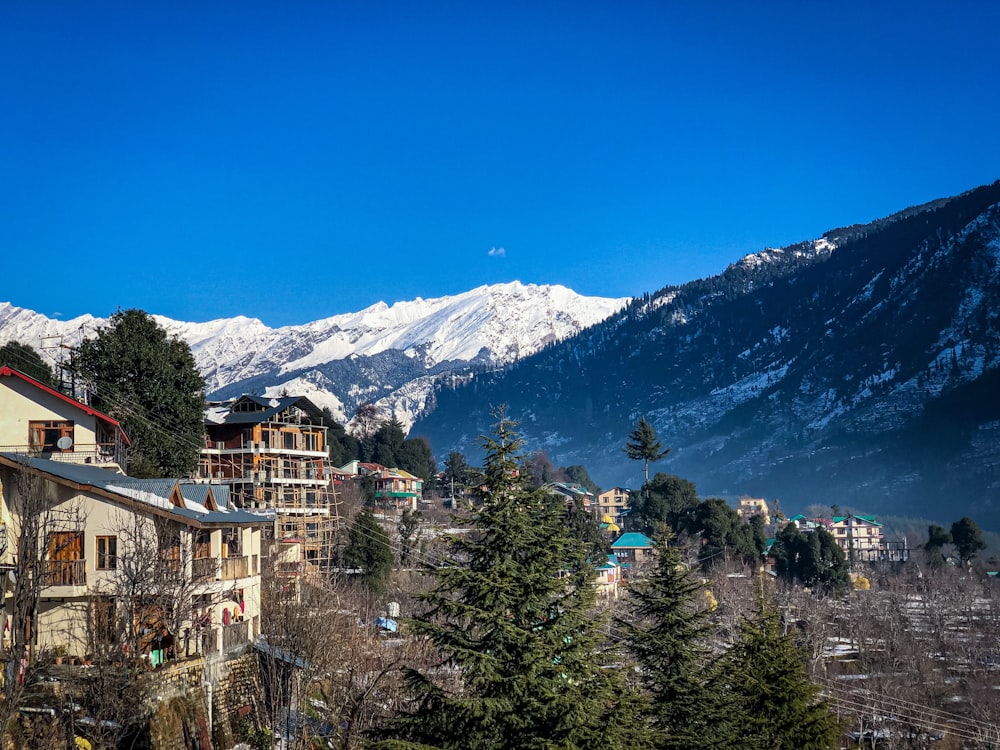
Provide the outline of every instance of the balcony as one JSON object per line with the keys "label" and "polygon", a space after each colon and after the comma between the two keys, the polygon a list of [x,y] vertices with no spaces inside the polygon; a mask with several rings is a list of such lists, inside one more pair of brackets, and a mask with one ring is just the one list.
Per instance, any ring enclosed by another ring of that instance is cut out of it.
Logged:
{"label": "balcony", "polygon": [[86,586],[86,560],[81,559],[77,560],[47,560],[42,582],[44,586]]}
{"label": "balcony", "polygon": [[241,557],[230,557],[221,559],[221,576],[222,580],[232,580],[249,577],[249,558],[245,556]]}
{"label": "balcony", "polygon": [[249,642],[249,622],[245,620],[223,626],[222,631],[222,648],[224,653],[226,653],[246,647]]}
{"label": "balcony", "polygon": [[197,558],[192,561],[192,576],[195,582],[209,580],[217,580],[219,573],[219,559],[210,557],[205,557],[201,558]]}
{"label": "balcony", "polygon": [[75,443],[70,451],[46,450],[41,447],[24,444],[16,445],[0,445],[0,453],[11,453],[50,460],[76,464],[89,464],[97,466],[124,469],[125,465],[125,459],[122,447],[113,443],[97,443],[93,444]]}

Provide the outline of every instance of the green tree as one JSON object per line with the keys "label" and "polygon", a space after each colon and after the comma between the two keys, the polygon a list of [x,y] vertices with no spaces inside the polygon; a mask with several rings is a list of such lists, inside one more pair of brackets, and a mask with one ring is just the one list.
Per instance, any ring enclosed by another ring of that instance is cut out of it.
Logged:
{"label": "green tree", "polygon": [[748,523],[751,530],[751,535],[756,553],[757,559],[762,559],[767,549],[767,531],[763,516],[759,514],[754,514],[749,518]]}
{"label": "green tree", "polygon": [[347,432],[343,424],[338,423],[328,407],[323,407],[324,422],[328,428],[327,437],[329,457],[331,465],[338,468],[344,466],[351,461],[360,457],[360,442]]}
{"label": "green tree", "polygon": [[789,582],[796,580],[823,593],[841,593],[849,587],[850,581],[848,566],[843,552],[832,535],[823,526],[804,534],[789,522],[777,535],[771,553],[775,560],[775,573]]}
{"label": "green tree", "polygon": [[696,487],[692,482],[675,475],[657,473],[651,482],[646,483],[644,492],[634,499],[635,512],[651,530],[661,523],[665,524],[678,534],[699,530],[693,527],[695,512],[699,504]]}
{"label": "green tree", "polygon": [[842,730],[827,701],[819,696],[820,688],[809,681],[806,671],[806,655],[796,646],[792,637],[782,633],[778,613],[762,592],[758,600],[758,611],[755,618],[744,623],[739,640],[723,658],[723,672],[727,677],[726,697],[729,701],[739,738],[731,746],[755,750],[836,750]]}
{"label": "green tree", "polygon": [[956,551],[964,564],[970,563],[977,555],[981,551],[987,547],[983,540],[981,531],[976,522],[967,516],[952,524],[950,535]]}
{"label": "green tree", "polygon": [[559,750],[622,747],[636,729],[632,700],[623,686],[619,670],[603,668],[615,657],[602,649],[601,618],[593,616],[595,569],[587,562],[587,545],[567,534],[562,504],[545,492],[531,489],[521,469],[521,442],[503,408],[493,411],[497,421],[492,436],[483,439],[486,454],[480,507],[470,517],[473,533],[450,537],[450,562],[427,570],[434,580],[433,588],[421,597],[427,608],[410,626],[428,640],[455,670],[446,676],[459,680],[460,685],[439,684],[445,674],[411,672],[411,681],[418,709],[393,721],[382,736],[383,747],[470,750],[532,748]]}
{"label": "green tree", "polygon": [[424,438],[411,438],[405,440],[398,454],[398,467],[414,475],[422,478],[425,482],[429,482],[436,474],[436,464],[428,441]]}
{"label": "green tree", "polygon": [[623,634],[624,642],[640,668],[641,683],[649,697],[648,713],[656,735],[655,747],[661,750],[697,748],[734,748],[729,723],[724,719],[726,707],[719,699],[716,670],[709,643],[713,628],[708,620],[708,611],[698,603],[704,587],[683,562],[677,549],[670,545],[671,535],[662,527],[655,535],[656,569],[630,587],[623,617],[617,623]]}
{"label": "green tree", "polygon": [[944,564],[945,560],[943,549],[944,545],[952,543],[952,534],[936,523],[928,525],[928,540],[924,547],[929,565],[933,568],[939,568]]}
{"label": "green tree", "polygon": [[196,469],[200,451],[204,443],[204,383],[187,344],[178,338],[172,338],[144,311],[132,309],[116,312],[94,338],[83,340],[72,361],[77,372],[93,385],[93,406],[120,421],[134,449],[128,459],[128,474],[138,477],[171,477],[187,475]]}
{"label": "green tree", "polygon": [[472,470],[463,454],[452,450],[444,462],[443,479],[446,489],[451,497],[457,492],[461,493],[470,484],[472,476]]}
{"label": "green tree", "polygon": [[392,570],[393,554],[388,536],[369,509],[364,508],[357,515],[349,531],[348,543],[344,553],[344,562],[347,567],[361,569],[360,580],[370,590],[378,593],[384,591]]}
{"label": "green tree", "polygon": [[649,483],[648,467],[651,462],[655,462],[663,458],[670,452],[671,448],[664,448],[652,425],[646,421],[645,417],[641,417],[637,425],[630,434],[625,446],[624,451],[629,459],[643,461],[644,469],[644,485]]}
{"label": "green tree", "polygon": [[57,383],[52,369],[41,357],[34,348],[16,341],[9,341],[0,347],[0,366],[6,365],[50,387],[56,387]]}
{"label": "green tree", "polygon": [[401,566],[407,565],[415,543],[419,534],[419,529],[422,519],[422,513],[418,510],[414,511],[408,508],[402,512],[397,529],[399,534],[400,544],[399,556]]}
{"label": "green tree", "polygon": [[737,557],[748,563],[753,562],[756,556],[756,549],[751,528],[724,500],[712,498],[699,503],[695,511],[692,526],[697,529],[702,541],[699,551],[699,560],[703,568],[707,569],[723,561],[728,557]]}
{"label": "green tree", "polygon": [[402,468],[399,458],[405,441],[405,434],[402,424],[394,418],[388,422],[380,426],[373,435],[372,444],[371,461],[387,467]]}
{"label": "green tree", "polygon": [[563,471],[570,481],[583,487],[596,496],[601,495],[601,489],[591,478],[585,466],[581,465],[574,465],[563,468]]}

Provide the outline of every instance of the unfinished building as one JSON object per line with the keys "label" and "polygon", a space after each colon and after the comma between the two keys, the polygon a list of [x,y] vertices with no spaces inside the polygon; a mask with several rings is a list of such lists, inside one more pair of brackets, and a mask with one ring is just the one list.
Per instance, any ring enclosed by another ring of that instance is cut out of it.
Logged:
{"label": "unfinished building", "polygon": [[273,514],[275,518],[274,532],[276,541],[296,539],[301,542],[304,562],[324,568],[328,565],[334,533],[339,523],[339,513],[328,464],[327,425],[323,413],[307,397],[287,396],[272,398],[244,394],[233,401],[211,404],[206,414],[206,444],[201,453],[199,474],[202,478],[229,485],[232,501],[242,509]]}

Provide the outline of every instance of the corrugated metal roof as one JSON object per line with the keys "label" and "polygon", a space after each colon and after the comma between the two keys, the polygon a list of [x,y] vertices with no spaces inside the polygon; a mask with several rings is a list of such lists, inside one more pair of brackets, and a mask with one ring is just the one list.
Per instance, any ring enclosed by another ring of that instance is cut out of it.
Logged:
{"label": "corrugated metal roof", "polygon": [[[269,523],[265,517],[231,507],[229,490],[227,486],[192,483],[174,479],[146,479],[134,478],[94,466],[33,458],[11,453],[0,453],[0,458],[6,459],[11,465],[26,464],[31,468],[44,474],[77,484],[92,487],[128,500],[141,502],[184,519],[194,520],[203,523],[239,525]],[[175,487],[179,487],[183,497],[194,499],[201,496],[203,502],[210,486],[219,510],[215,511],[180,508],[173,505],[170,498]],[[225,508],[220,500],[220,496],[225,498]]]}
{"label": "corrugated metal roof", "polygon": [[[221,413],[218,407],[214,408],[210,424],[224,424],[228,425],[245,424],[257,424],[273,420],[283,412],[294,406],[300,408],[312,418],[318,421],[324,418],[323,412],[314,405],[306,396],[289,396],[277,398],[268,398],[251,395],[244,395],[229,405],[229,412]],[[231,411],[239,403],[248,401],[252,402],[262,407],[259,411]]]}
{"label": "corrugated metal roof", "polygon": [[637,532],[629,532],[622,535],[610,546],[615,549],[626,548],[636,548],[643,547],[650,548],[655,546],[651,539],[644,534]]}

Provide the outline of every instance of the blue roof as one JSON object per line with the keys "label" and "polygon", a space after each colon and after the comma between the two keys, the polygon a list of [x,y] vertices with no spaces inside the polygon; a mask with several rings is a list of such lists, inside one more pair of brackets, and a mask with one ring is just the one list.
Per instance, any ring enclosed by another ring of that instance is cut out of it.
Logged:
{"label": "blue roof", "polygon": [[652,540],[644,534],[637,532],[629,532],[622,535],[612,543],[611,548],[651,548],[655,546]]}
{"label": "blue roof", "polygon": [[[234,508],[230,504],[229,488],[225,486],[191,482],[175,479],[142,479],[129,477],[97,466],[33,458],[11,453],[0,453],[0,457],[59,479],[100,490],[131,502],[141,502],[178,517],[202,523],[236,525],[270,523],[265,517]],[[179,489],[182,499],[203,506],[210,488],[217,507],[216,511],[174,506],[170,500],[175,486]]]}

